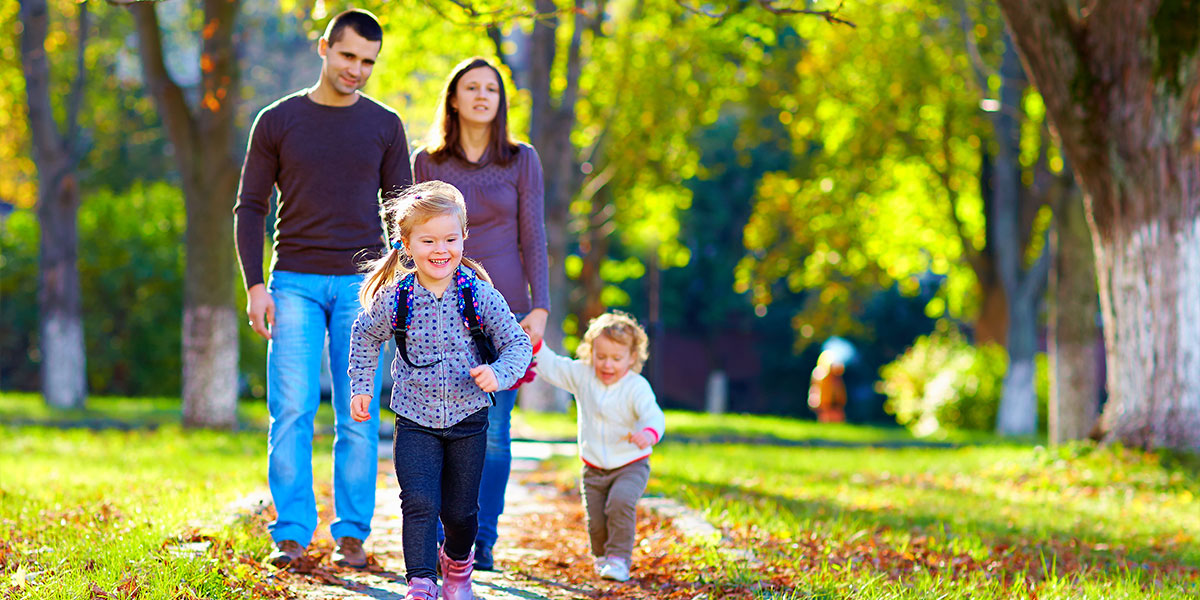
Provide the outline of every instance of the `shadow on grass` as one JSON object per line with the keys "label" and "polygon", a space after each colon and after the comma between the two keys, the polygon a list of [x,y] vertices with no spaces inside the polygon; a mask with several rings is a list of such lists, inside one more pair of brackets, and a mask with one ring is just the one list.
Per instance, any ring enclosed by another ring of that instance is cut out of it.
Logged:
{"label": "shadow on grass", "polygon": [[1049,527],[1050,532],[1034,532],[1015,529],[1006,522],[990,516],[999,514],[998,507],[1008,505],[1020,510],[1036,503],[1014,501],[995,494],[983,494],[930,482],[921,484],[943,493],[969,497],[963,504],[980,507],[979,515],[957,515],[970,521],[956,526],[957,531],[948,526],[948,516],[940,514],[850,508],[833,502],[793,498],[733,484],[722,485],[665,475],[661,481],[665,486],[691,490],[695,497],[712,505],[712,500],[721,498],[761,506],[764,514],[791,515],[796,522],[808,520],[830,523],[841,521],[860,523],[875,530],[918,531],[950,544],[955,537],[976,536],[985,545],[992,548],[1021,548],[1051,564],[1061,563],[1067,550],[1101,568],[1121,569],[1130,566],[1152,567],[1156,564],[1200,569],[1200,554],[1171,553],[1155,547],[1109,536],[1098,536],[1093,532],[1082,532],[1063,525],[1066,518]]}

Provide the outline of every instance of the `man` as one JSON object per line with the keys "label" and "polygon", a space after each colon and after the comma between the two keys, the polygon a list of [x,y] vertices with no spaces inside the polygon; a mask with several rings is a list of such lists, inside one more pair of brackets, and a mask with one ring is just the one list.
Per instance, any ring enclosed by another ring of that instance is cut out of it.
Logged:
{"label": "man", "polygon": [[[317,85],[278,100],[258,113],[250,135],[235,212],[237,248],[247,291],[249,326],[267,340],[267,399],[271,418],[268,447],[270,488],[278,515],[270,530],[276,547],[267,560],[281,569],[302,557],[317,525],[312,472],[313,423],[320,399],[319,377],[324,347],[328,333],[335,426],[333,482],[335,517],[330,529],[338,545],[332,560],[342,566],[363,567],[368,562],[361,543],[368,537],[375,504],[379,418],[376,400],[370,421],[356,424],[349,411],[348,353],[350,329],[358,313],[359,262],[378,256],[383,246],[378,197],[411,184],[408,145],[401,119],[394,111],[358,91],[367,82],[382,46],[382,28],[370,12],[350,9],[332,18],[317,48],[323,64]],[[270,281],[265,286],[262,271],[264,224],[273,188],[279,191]]]}

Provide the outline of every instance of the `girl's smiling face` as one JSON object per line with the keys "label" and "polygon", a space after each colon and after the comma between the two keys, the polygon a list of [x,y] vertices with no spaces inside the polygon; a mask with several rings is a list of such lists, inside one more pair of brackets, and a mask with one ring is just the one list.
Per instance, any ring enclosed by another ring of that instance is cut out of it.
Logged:
{"label": "girl's smiling face", "polygon": [[414,261],[418,279],[422,286],[440,296],[451,281],[462,258],[464,234],[462,224],[457,216],[450,214],[436,216],[414,226],[404,242],[408,253]]}
{"label": "girl's smiling face", "polygon": [[606,385],[612,385],[625,376],[631,369],[635,361],[632,349],[629,345],[620,343],[602,334],[596,337],[592,344],[591,357],[593,368],[598,379]]}

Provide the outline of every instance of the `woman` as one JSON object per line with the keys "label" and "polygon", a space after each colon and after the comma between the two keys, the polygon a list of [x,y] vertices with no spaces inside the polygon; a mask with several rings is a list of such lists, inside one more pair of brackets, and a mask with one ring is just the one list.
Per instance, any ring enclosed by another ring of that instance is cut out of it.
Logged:
{"label": "woman", "polygon": [[[432,180],[442,180],[456,186],[465,196],[470,231],[463,253],[483,264],[535,346],[542,340],[549,312],[548,266],[544,220],[543,176],[539,158],[532,146],[514,141],[508,131],[506,91],[498,70],[485,59],[476,57],[460,63],[453,71],[441,95],[437,114],[428,144],[413,157],[414,183]],[[475,569],[492,570],[493,566],[492,548],[497,540],[497,523],[504,506],[504,495],[511,467],[510,415],[516,400],[516,389],[496,393],[496,405],[490,411],[486,454],[479,494],[479,524],[475,548]]]}

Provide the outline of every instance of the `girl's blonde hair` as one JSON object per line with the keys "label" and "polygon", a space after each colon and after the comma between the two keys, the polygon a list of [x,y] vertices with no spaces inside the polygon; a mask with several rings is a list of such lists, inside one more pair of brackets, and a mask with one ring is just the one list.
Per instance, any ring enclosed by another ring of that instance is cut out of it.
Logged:
{"label": "girl's blonde hair", "polygon": [[[408,240],[413,228],[436,217],[450,215],[456,216],[461,225],[463,241],[467,239],[467,218],[465,202],[461,193],[454,185],[440,181],[429,181],[407,187],[402,193],[386,198],[381,210],[389,241]],[[382,289],[416,270],[411,258],[402,248],[391,247],[385,255],[378,259],[365,262],[361,269],[366,272],[366,279],[360,291],[359,298],[363,307],[370,307],[373,299]],[[477,276],[491,284],[490,278],[482,266],[473,260],[463,256],[462,263],[476,272]]]}
{"label": "girl's blonde hair", "polygon": [[643,327],[629,314],[619,311],[610,311],[591,320],[576,353],[577,357],[588,364],[592,362],[593,342],[602,335],[615,342],[629,347],[634,360],[631,370],[639,374],[648,356],[648,337]]}

